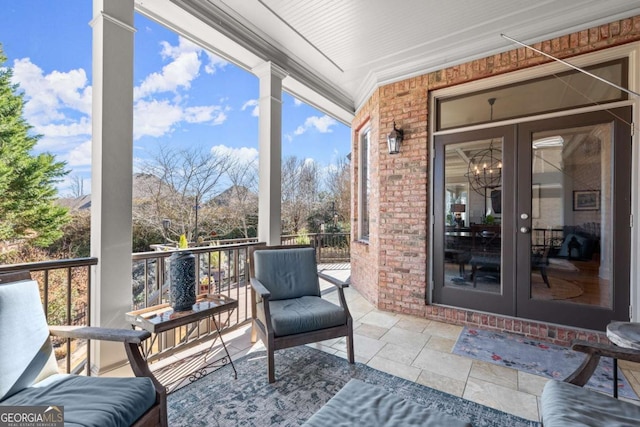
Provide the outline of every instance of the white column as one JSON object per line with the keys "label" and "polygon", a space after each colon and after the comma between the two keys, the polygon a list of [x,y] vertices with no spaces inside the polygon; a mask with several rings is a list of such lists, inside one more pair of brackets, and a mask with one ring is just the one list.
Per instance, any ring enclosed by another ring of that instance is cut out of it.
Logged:
{"label": "white column", "polygon": [[[93,0],[93,70],[91,235],[91,255],[98,258],[98,264],[92,275],[91,302],[91,321],[93,326],[112,327],[131,327],[124,321],[124,314],[131,310],[132,290],[132,184],[133,162],[133,90],[134,0]],[[119,343],[93,342],[92,347],[92,370],[96,373],[101,373],[126,361],[123,345]]]}
{"label": "white column", "polygon": [[267,62],[251,70],[259,77],[259,203],[258,228],[258,240],[269,245],[279,245],[281,233],[281,164],[282,98],[282,79],[286,76],[286,72],[271,62]]}

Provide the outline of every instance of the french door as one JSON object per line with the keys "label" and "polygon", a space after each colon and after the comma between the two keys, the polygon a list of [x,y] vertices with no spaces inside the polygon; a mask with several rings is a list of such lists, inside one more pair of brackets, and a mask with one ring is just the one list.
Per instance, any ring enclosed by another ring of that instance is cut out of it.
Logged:
{"label": "french door", "polygon": [[437,136],[435,142],[433,271],[434,277],[434,302],[454,306],[585,328],[603,330],[609,321],[629,319],[630,206],[631,188],[631,107],[467,132]]}

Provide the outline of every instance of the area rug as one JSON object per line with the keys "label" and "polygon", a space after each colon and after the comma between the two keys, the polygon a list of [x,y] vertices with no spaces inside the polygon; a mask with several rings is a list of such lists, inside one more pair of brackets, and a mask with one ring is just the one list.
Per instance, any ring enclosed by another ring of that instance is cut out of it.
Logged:
{"label": "area rug", "polygon": [[[584,359],[586,354],[574,351],[569,348],[528,338],[521,335],[470,328],[465,327],[461,332],[452,353],[515,369],[544,377],[562,380],[575,371]],[[611,358],[601,358],[599,365],[586,387],[594,389],[611,395],[613,384],[613,364]],[[618,370],[618,384],[619,396],[639,400],[637,396],[620,370]]]}
{"label": "area rug", "polygon": [[532,289],[532,298],[542,300],[562,300],[574,298],[581,296],[584,291],[579,285],[568,280],[549,276],[550,287],[548,287],[539,276],[533,276],[531,285]]}
{"label": "area rug", "polygon": [[404,398],[470,422],[475,426],[507,426],[511,427],[540,426],[537,422],[527,420],[384,373],[359,363],[352,365],[342,358],[305,346],[275,352],[276,382],[269,385],[266,374],[265,352],[252,353],[234,361],[238,374],[238,380],[233,380],[232,368],[228,365],[191,384],[168,395],[168,408],[169,426],[300,426],[318,410],[353,377],[371,384],[375,384]]}

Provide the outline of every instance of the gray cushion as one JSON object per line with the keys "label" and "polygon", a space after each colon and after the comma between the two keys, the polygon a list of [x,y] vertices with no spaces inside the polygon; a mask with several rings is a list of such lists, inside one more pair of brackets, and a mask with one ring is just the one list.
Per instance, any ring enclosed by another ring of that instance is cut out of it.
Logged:
{"label": "gray cushion", "polygon": [[274,250],[255,250],[254,257],[255,277],[271,292],[270,300],[278,300],[296,298],[309,295],[314,296],[320,296],[320,289],[314,248],[303,248],[282,249]]}
{"label": "gray cushion", "polygon": [[[311,296],[285,300],[272,301],[269,303],[271,314],[271,323],[276,337],[308,332],[346,324],[346,316],[344,311],[341,307],[319,297]],[[258,317],[264,320],[264,315],[262,305],[258,305]]]}
{"label": "gray cushion", "polygon": [[563,382],[552,380],[545,385],[541,398],[541,413],[542,421],[545,427],[588,426],[605,426],[610,427],[635,426],[640,425],[640,407],[594,391]]}
{"label": "gray cushion", "polygon": [[104,427],[129,426],[146,412],[155,402],[155,390],[151,379],[146,377],[136,378],[118,378],[73,376],[57,374],[31,387],[26,388],[1,402],[0,405],[45,405],[64,406],[65,426],[87,426]]}
{"label": "gray cushion", "polygon": [[9,396],[33,384],[44,370],[49,370],[54,374],[56,367],[48,364],[53,354],[49,336],[49,332],[40,298],[38,284],[33,280],[7,283],[0,285],[0,401]]}
{"label": "gray cushion", "polygon": [[416,403],[405,400],[379,387],[358,380],[352,379],[332,398],[303,425],[308,426],[324,427],[353,426],[373,426],[386,427],[409,426],[424,426],[471,427],[471,424],[464,422],[446,414],[430,409]]}

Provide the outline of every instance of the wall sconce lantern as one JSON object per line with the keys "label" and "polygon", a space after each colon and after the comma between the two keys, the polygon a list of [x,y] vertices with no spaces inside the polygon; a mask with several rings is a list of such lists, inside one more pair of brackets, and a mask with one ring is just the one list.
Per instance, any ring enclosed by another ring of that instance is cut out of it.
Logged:
{"label": "wall sconce lantern", "polygon": [[396,128],[396,124],[394,120],[393,125],[393,130],[389,134],[387,138],[389,154],[398,154],[401,143],[403,139],[403,131]]}

